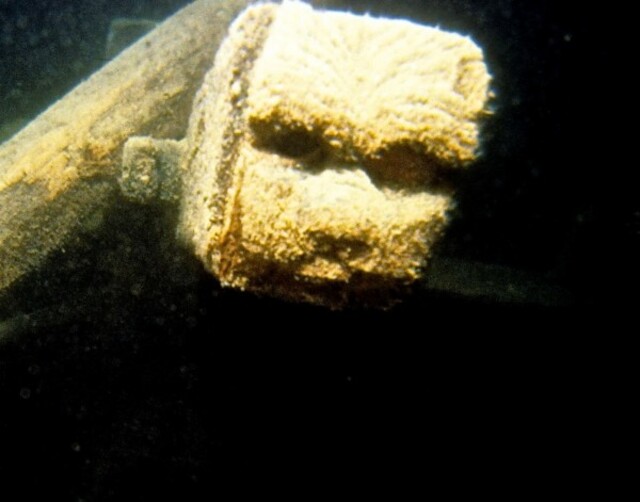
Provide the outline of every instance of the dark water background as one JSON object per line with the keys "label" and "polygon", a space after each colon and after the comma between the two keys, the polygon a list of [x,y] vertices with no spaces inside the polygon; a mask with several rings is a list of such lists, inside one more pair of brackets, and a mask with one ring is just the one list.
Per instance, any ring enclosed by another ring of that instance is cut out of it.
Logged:
{"label": "dark water background", "polygon": [[[576,487],[610,490],[603,458],[613,457],[609,448],[617,442],[618,401],[628,370],[614,346],[631,332],[622,323],[624,314],[635,306],[640,209],[625,150],[624,127],[618,123],[619,12],[611,6],[587,6],[584,2],[443,0],[350,2],[354,10],[406,16],[470,35],[484,50],[494,80],[496,114],[485,127],[484,154],[464,182],[458,214],[442,250],[451,256],[509,267],[560,287],[572,297],[569,306],[541,307],[419,293],[391,312],[334,313],[223,290],[168,239],[160,210],[138,215],[134,206],[111,214],[102,231],[79,244],[68,256],[56,256],[0,305],[1,318],[24,312],[34,313],[19,342],[0,349],[0,486],[19,490],[21,500],[149,500],[162,495],[191,501],[232,487],[239,492],[274,484],[285,490],[296,479],[309,477],[306,492],[343,478],[360,487],[377,486],[400,474],[403,486],[417,485],[425,496],[444,486],[452,493],[522,494],[575,493]],[[164,18],[186,2],[158,1],[0,0],[0,128],[32,117],[102,65],[108,26],[113,17]]]}

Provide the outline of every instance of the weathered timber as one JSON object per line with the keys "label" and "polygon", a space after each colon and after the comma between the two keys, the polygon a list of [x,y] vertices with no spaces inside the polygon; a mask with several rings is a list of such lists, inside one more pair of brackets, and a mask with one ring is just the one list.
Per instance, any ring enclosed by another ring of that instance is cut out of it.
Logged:
{"label": "weathered timber", "polygon": [[193,98],[231,21],[250,2],[246,0],[199,0],[182,9],[50,107],[21,131],[0,146],[0,292],[43,262],[50,252],[61,247],[82,228],[96,223],[117,189],[115,174],[120,165],[123,144],[131,135],[148,135],[158,138],[180,138],[184,136]]}

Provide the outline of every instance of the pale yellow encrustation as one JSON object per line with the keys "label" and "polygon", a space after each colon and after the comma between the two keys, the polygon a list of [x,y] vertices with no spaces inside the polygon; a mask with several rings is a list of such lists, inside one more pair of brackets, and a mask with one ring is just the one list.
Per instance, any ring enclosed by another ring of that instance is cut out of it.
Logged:
{"label": "pale yellow encrustation", "polygon": [[478,122],[486,111],[490,79],[481,51],[469,38],[407,21],[375,18],[331,11],[317,11],[299,1],[251,6],[234,22],[194,102],[182,165],[184,184],[179,235],[224,285],[335,307],[361,303],[390,304],[399,290],[421,277],[434,246],[444,231],[453,201],[452,188],[437,181],[447,172],[474,161],[478,145]]}

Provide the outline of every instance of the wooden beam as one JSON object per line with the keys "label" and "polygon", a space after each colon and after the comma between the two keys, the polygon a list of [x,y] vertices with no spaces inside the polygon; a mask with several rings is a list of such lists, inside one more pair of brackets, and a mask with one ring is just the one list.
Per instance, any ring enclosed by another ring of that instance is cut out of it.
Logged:
{"label": "wooden beam", "polygon": [[96,225],[117,189],[115,174],[120,164],[123,144],[131,135],[148,135],[158,138],[180,138],[184,136],[193,98],[231,21],[248,4],[250,0],[198,0],[178,12],[102,68],[53,105],[8,141],[0,145],[0,293],[43,262],[49,253],[61,247],[82,229]]}

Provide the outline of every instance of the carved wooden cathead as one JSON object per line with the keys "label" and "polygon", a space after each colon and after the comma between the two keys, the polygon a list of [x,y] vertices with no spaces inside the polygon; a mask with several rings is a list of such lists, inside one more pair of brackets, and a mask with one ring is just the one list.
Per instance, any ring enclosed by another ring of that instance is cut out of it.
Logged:
{"label": "carved wooden cathead", "polygon": [[388,305],[403,288],[422,276],[433,247],[443,233],[454,197],[447,174],[474,160],[478,142],[478,120],[486,113],[489,79],[482,52],[469,38],[402,20],[381,19],[331,11],[316,11],[302,2],[251,5],[235,19],[204,80],[223,28],[247,2],[199,1],[181,11],[50,108],[0,149],[0,291],[23,276],[108,206],[116,186],[128,197],[142,202],[160,198],[175,204],[179,213],[177,235],[224,285],[289,299],[339,307],[354,304]]}

